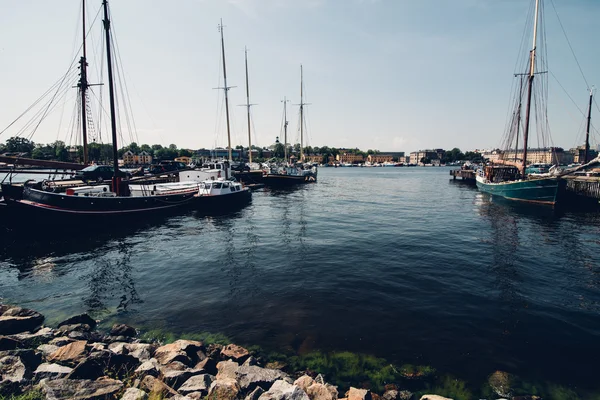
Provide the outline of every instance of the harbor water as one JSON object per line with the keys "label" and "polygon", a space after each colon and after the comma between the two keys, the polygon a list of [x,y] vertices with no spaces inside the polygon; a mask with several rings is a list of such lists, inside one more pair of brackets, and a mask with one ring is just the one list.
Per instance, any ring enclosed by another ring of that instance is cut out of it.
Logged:
{"label": "harbor water", "polygon": [[97,318],[178,333],[205,332],[222,333],[237,343],[301,354],[312,350],[361,352],[385,358],[391,363],[429,365],[473,383],[500,369],[528,379],[553,381],[572,387],[599,388],[596,363],[600,355],[600,215],[574,211],[557,212],[545,207],[516,205],[484,195],[475,188],[449,179],[448,168],[320,168],[318,183],[286,191],[255,191],[251,205],[226,216],[207,216],[199,212],[105,229],[92,226],[71,226],[74,235],[55,235],[52,227],[28,220],[33,235],[16,234],[3,228],[0,247],[0,300],[41,311],[50,325],[77,313],[89,312]]}

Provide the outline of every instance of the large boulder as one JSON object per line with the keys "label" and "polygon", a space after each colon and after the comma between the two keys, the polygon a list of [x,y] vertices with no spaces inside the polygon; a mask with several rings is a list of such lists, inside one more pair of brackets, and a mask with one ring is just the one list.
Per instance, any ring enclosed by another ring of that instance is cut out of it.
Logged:
{"label": "large boulder", "polygon": [[138,367],[139,362],[134,356],[114,354],[106,350],[93,353],[76,365],[72,372],[67,377],[71,379],[95,379],[107,375],[114,376],[122,378],[128,375]]}
{"label": "large boulder", "polygon": [[186,380],[184,384],[179,387],[179,392],[185,395],[195,392],[202,392],[203,396],[208,394],[208,391],[212,383],[215,379],[215,377],[211,375],[207,374],[201,374],[199,375],[193,376]]}
{"label": "large boulder", "polygon": [[86,324],[91,328],[89,329],[94,329],[98,323],[86,313],[78,315],[69,318],[65,320],[58,324],[59,328],[66,325],[85,324]]}
{"label": "large boulder", "polygon": [[259,400],[309,400],[309,398],[305,391],[299,387],[289,383],[283,380],[277,380],[271,387],[268,391],[262,394],[259,398]]}
{"label": "large boulder", "polygon": [[47,344],[43,344],[37,347],[38,352],[39,351],[46,357],[50,356],[53,353],[59,349],[59,346]]}
{"label": "large boulder", "polygon": [[93,381],[95,380],[66,379],[48,380],[41,380],[40,387],[45,395],[47,400],[86,400],[112,398],[124,387],[121,381],[106,378]]}
{"label": "large boulder", "polygon": [[67,365],[76,365],[86,357],[87,353],[86,344],[88,343],[85,341],[75,341],[58,348],[58,349],[47,357],[47,361]]}
{"label": "large boulder", "polygon": [[73,369],[69,367],[60,365],[59,364],[43,363],[34,371],[34,380],[39,381],[42,379],[48,379],[50,380],[63,378],[67,376]]}
{"label": "large boulder", "polygon": [[216,375],[218,370],[217,369],[217,363],[214,359],[210,358],[206,358],[196,364],[195,368],[197,369],[201,369],[212,375]]}
{"label": "large boulder", "polygon": [[250,355],[248,350],[238,345],[234,344],[230,344],[224,347],[223,347],[220,354],[223,359],[231,359],[239,363],[245,361]]}
{"label": "large boulder", "polygon": [[203,344],[200,342],[188,340],[178,340],[173,343],[162,346],[157,349],[154,354],[154,358],[156,358],[158,362],[164,365],[168,364],[174,361],[179,361],[191,367],[200,361],[200,357],[198,356],[198,352],[203,352],[204,348]]}
{"label": "large boulder", "polygon": [[218,380],[213,381],[209,389],[208,396],[210,400],[234,400],[237,398],[240,391],[240,388],[237,382],[233,379],[226,378],[221,380],[217,379]]}
{"label": "large boulder", "polygon": [[40,365],[42,361],[42,355],[38,352],[32,349],[16,349],[14,350],[0,351],[0,359],[1,359],[7,356],[13,356],[18,357],[28,370],[32,371],[36,369]]}
{"label": "large boulder", "polygon": [[136,375],[141,376],[152,375],[150,376],[158,377],[160,373],[160,364],[153,358],[143,362],[135,371]]}
{"label": "large boulder", "polygon": [[157,346],[153,344],[139,343],[131,343],[126,345],[125,346],[129,355],[133,356],[141,361],[146,361],[152,358],[157,348]]}
{"label": "large boulder", "polygon": [[246,396],[245,400],[258,400],[260,397],[265,391],[260,387],[261,386],[257,387],[250,393]]}
{"label": "large boulder", "polygon": [[235,375],[241,389],[246,392],[254,390],[258,386],[262,387],[263,389],[268,390],[274,382],[287,376],[286,374],[279,370],[262,368],[255,366],[240,366],[235,370]]}
{"label": "large boulder", "polygon": [[4,310],[0,316],[0,335],[7,335],[33,331],[42,324],[44,320],[44,316],[37,312],[32,310],[19,307],[13,307],[7,308],[6,306],[1,309]]}

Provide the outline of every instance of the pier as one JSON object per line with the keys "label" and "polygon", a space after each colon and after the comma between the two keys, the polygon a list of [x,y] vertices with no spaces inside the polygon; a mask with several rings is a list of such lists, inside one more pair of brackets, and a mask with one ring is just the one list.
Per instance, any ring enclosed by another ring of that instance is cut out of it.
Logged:
{"label": "pier", "polygon": [[476,182],[476,178],[475,180],[476,175],[475,170],[467,169],[458,169],[454,170],[450,170],[449,174],[453,177],[453,181],[457,179],[457,177],[461,178],[461,180],[474,185]]}
{"label": "pier", "polygon": [[585,200],[596,203],[600,201],[600,177],[596,176],[565,176],[562,178],[566,181],[566,185],[565,189],[566,193],[570,198],[575,199]]}

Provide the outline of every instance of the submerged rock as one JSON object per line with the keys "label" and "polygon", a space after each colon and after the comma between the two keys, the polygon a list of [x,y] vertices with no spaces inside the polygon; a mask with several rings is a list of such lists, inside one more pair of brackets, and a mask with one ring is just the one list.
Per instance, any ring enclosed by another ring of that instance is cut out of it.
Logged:
{"label": "submerged rock", "polygon": [[47,400],[65,400],[72,399],[83,400],[105,398],[111,398],[122,389],[123,385],[121,381],[106,378],[95,381],[91,380],[69,379],[43,380],[40,383],[40,387],[45,394]]}
{"label": "submerged rock", "polygon": [[110,332],[111,337],[112,336],[118,336],[133,337],[137,336],[137,332],[136,329],[130,326],[123,324],[114,324]]}
{"label": "submerged rock", "polygon": [[90,328],[91,329],[95,329],[97,322],[86,313],[82,313],[84,314],[77,315],[69,318],[65,320],[58,324],[58,328],[62,327],[63,326],[79,324],[87,324]]}

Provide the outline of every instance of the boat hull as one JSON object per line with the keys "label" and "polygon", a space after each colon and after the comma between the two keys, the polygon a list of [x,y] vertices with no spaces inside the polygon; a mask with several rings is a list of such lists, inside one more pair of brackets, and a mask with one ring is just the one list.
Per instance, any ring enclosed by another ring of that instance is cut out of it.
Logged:
{"label": "boat hull", "polygon": [[263,181],[263,170],[252,170],[254,171],[234,172],[231,174],[239,181],[245,184],[249,184],[262,183]]}
{"label": "boat hull", "polygon": [[554,177],[495,183],[486,182],[479,176],[477,176],[476,185],[480,191],[511,200],[538,204],[555,205],[557,201],[559,189],[559,179]]}
{"label": "boat hull", "polygon": [[307,175],[294,175],[272,174],[267,174],[263,176],[263,182],[265,186],[272,187],[287,187],[302,184],[313,183],[317,183],[317,176],[313,174]]}
{"label": "boat hull", "polygon": [[252,196],[250,189],[246,189],[241,191],[220,195],[196,195],[194,201],[194,208],[207,214],[220,213],[237,210],[250,203]]}

